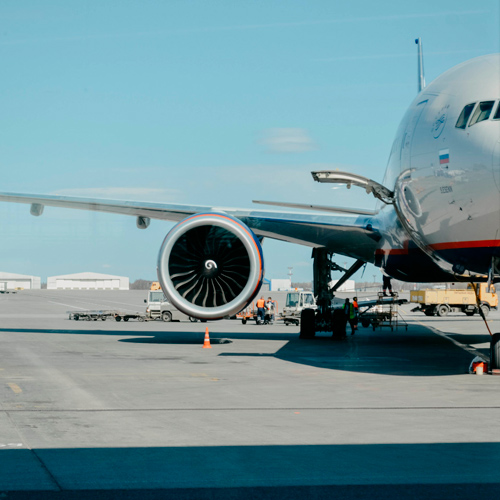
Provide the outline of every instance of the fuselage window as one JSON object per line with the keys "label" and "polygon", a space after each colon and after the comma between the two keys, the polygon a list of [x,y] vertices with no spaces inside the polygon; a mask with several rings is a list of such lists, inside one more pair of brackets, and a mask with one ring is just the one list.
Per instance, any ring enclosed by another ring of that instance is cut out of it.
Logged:
{"label": "fuselage window", "polygon": [[468,120],[472,112],[475,105],[475,103],[471,103],[471,104],[466,105],[463,109],[458,119],[456,124],[456,128],[463,129],[465,129]]}
{"label": "fuselage window", "polygon": [[484,102],[480,102],[476,108],[469,124],[470,127],[475,124],[488,119],[491,113],[495,101],[486,101]]}
{"label": "fuselage window", "polygon": [[499,102],[494,116],[493,119],[495,120],[500,119],[500,102]]}

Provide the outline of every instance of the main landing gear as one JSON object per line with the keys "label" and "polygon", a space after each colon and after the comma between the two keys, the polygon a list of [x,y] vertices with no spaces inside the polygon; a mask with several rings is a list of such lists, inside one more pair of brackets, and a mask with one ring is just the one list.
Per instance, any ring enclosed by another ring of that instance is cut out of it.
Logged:
{"label": "main landing gear", "polygon": [[[334,292],[366,263],[361,260],[357,260],[349,269],[345,269],[337,265],[332,259],[335,256],[325,248],[314,248],[312,253],[313,263],[313,273],[314,281],[313,286],[314,292],[317,297],[317,309],[304,309],[301,314],[300,329],[300,338],[314,338],[317,332],[331,332],[334,339],[341,339],[345,337],[345,316],[342,309],[333,310],[332,305],[332,300],[334,296]],[[344,276],[332,287],[330,287],[331,277],[331,271],[340,271],[344,272]]]}

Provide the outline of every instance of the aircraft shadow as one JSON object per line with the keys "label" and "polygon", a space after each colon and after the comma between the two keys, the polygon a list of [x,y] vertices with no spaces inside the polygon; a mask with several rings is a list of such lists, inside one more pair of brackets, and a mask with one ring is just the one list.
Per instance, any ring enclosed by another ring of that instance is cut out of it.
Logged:
{"label": "aircraft shadow", "polygon": [[23,498],[76,500],[121,498],[129,500],[171,498],[190,500],[198,499],[229,500],[240,498],[273,499],[323,499],[336,498],[351,499],[370,498],[374,500],[392,498],[418,499],[423,498],[444,498],[465,499],[476,498],[479,490],[482,497],[497,498],[499,485],[497,465],[500,460],[500,443],[490,442],[464,443],[332,445],[197,446],[175,447],[122,447],[15,449],[4,449],[0,454],[0,490],[5,498],[16,500]]}
{"label": "aircraft shadow", "polygon": [[[257,328],[236,332],[210,332],[210,340],[212,346],[228,344],[224,351],[217,354],[222,357],[274,357],[283,361],[325,369],[396,376],[414,376],[421,377],[451,375],[462,375],[467,372],[472,359],[472,355],[428,328],[414,325],[407,332],[402,329],[398,331],[362,329],[354,336],[348,336],[346,340],[335,341],[325,335],[309,340],[299,338],[297,332],[277,333],[261,331]],[[127,337],[118,339],[120,342],[134,344],[191,345],[203,346],[204,332],[182,331],[91,330],[35,329],[2,328],[0,332],[10,332],[50,334],[110,336]],[[230,344],[238,340],[273,341],[286,342],[274,353],[263,353],[257,350],[253,351],[253,344],[248,343],[248,350],[231,352]],[[478,336],[473,338],[478,343]]]}

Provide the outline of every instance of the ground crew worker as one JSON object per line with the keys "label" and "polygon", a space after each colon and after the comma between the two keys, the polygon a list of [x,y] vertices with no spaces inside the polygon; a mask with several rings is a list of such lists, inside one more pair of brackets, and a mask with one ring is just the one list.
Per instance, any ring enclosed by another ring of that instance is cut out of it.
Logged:
{"label": "ground crew worker", "polygon": [[263,323],[265,318],[265,301],[263,296],[261,296],[261,298],[257,301],[256,305],[257,309],[257,323]]}
{"label": "ground crew worker", "polygon": [[[392,290],[391,278],[388,276],[384,274],[383,277],[383,295],[386,296],[394,296],[394,294]],[[389,292],[389,294],[386,293],[386,288]]]}
{"label": "ground crew worker", "polygon": [[270,296],[268,299],[265,305],[266,309],[266,321],[271,325],[274,321],[274,304]]}
{"label": "ground crew worker", "polygon": [[343,308],[346,319],[349,323],[351,327],[351,335],[355,335],[355,312],[353,304],[351,303],[350,302],[349,298],[345,298],[345,303]]}
{"label": "ground crew worker", "polygon": [[359,305],[358,307],[357,297],[353,297],[353,301],[352,304],[354,308],[355,316],[355,330],[359,329],[358,328],[359,316]]}

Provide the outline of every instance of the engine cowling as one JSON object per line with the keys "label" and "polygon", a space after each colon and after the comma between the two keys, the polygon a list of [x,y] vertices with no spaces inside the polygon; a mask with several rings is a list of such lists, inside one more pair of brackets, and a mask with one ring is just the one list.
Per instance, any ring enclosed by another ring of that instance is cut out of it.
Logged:
{"label": "engine cowling", "polygon": [[224,213],[206,213],[191,216],[178,223],[167,235],[160,249],[158,260],[158,277],[164,292],[174,306],[187,315],[200,319],[218,319],[236,314],[250,303],[260,289],[264,275],[264,265],[262,249],[258,238],[244,223]]}

